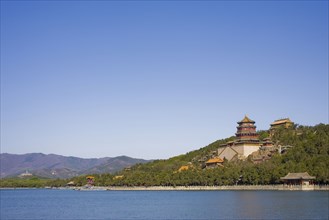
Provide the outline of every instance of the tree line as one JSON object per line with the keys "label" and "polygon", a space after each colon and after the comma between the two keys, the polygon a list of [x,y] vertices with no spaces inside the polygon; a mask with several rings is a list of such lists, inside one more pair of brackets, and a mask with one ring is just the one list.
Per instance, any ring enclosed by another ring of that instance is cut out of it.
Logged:
{"label": "tree line", "polygon": [[[224,166],[211,169],[204,169],[204,161],[208,159],[214,155],[214,151],[222,144],[234,139],[233,137],[217,141],[207,146],[194,151],[165,160],[157,160],[144,164],[137,164],[129,169],[124,170],[113,174],[92,174],[95,178],[95,186],[209,186],[232,185],[241,185],[276,184],[280,183],[280,178],[291,172],[307,172],[311,175],[316,176],[316,183],[321,184],[329,184],[329,125],[324,124],[320,124],[315,126],[303,126],[295,125],[289,128],[277,128],[271,140],[277,145],[287,145],[292,146],[283,154],[275,153],[270,160],[264,162],[259,164],[254,164],[250,158],[244,161],[240,161],[230,162],[224,161]],[[86,176],[80,176],[69,179],[40,179],[35,177],[28,179],[1,179],[0,187],[42,187],[46,186],[55,187],[65,186],[69,181],[73,181],[76,186],[82,186],[86,184]],[[259,131],[260,139],[263,139],[269,136],[269,131]],[[183,165],[188,165],[190,169],[179,172],[178,169]]]}

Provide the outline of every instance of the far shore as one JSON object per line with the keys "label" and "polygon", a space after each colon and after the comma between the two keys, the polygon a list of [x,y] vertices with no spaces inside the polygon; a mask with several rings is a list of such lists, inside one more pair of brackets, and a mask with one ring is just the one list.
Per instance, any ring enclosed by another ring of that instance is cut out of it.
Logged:
{"label": "far shore", "polygon": [[[124,186],[105,186],[107,187],[102,186],[82,187],[46,187],[42,189],[51,189],[70,190],[86,191],[90,190],[95,191],[155,191],[222,191],[226,190],[231,191],[245,191],[243,190],[250,191],[252,190],[257,191],[263,191],[267,190],[272,191],[278,191],[282,190],[289,191],[329,191],[329,185],[287,185],[280,184],[276,185],[242,185],[220,186],[161,186],[128,186],[130,187]],[[42,188],[24,188],[0,188],[0,190],[9,189],[13,190],[16,189],[40,189]]]}

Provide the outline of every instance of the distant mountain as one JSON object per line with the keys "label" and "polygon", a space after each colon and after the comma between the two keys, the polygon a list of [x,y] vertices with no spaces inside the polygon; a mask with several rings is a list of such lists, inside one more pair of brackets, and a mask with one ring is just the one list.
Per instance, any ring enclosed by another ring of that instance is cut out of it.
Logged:
{"label": "distant mountain", "polygon": [[0,177],[2,178],[6,177],[17,176],[27,171],[36,176],[52,178],[68,178],[79,175],[93,173],[111,173],[122,170],[123,168],[131,166],[137,163],[143,163],[150,162],[147,160],[131,158],[126,156],[97,158],[87,159],[75,157],[69,157],[53,154],[32,153],[19,155],[4,153],[0,155]]}
{"label": "distant mountain", "polygon": [[86,170],[85,169],[83,173],[98,173],[96,174],[105,173],[113,173],[117,171],[121,170],[124,168],[129,167],[138,163],[143,163],[150,162],[150,160],[147,161],[147,160],[131,158],[126,156],[121,156],[113,158],[112,158],[103,163],[99,165]]}

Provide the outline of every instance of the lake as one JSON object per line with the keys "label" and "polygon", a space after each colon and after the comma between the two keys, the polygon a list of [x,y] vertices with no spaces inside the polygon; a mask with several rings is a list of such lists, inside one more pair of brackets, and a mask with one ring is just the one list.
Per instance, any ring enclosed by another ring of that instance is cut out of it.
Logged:
{"label": "lake", "polygon": [[85,191],[63,190],[37,189],[21,189],[17,190],[0,190],[1,200],[1,220],[10,219],[84,219],[144,219],[153,219],[157,220],[168,219],[190,220],[197,219],[287,219],[328,219],[328,191]]}

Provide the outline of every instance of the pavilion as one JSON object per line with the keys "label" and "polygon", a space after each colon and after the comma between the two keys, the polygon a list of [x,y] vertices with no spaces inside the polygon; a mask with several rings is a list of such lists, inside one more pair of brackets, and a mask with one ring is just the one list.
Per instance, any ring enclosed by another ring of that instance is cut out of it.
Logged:
{"label": "pavilion", "polygon": [[289,173],[285,176],[280,178],[282,180],[287,184],[290,185],[298,185],[307,186],[311,184],[312,184],[312,179],[313,181],[316,177],[315,176],[311,176],[306,172],[302,173]]}

